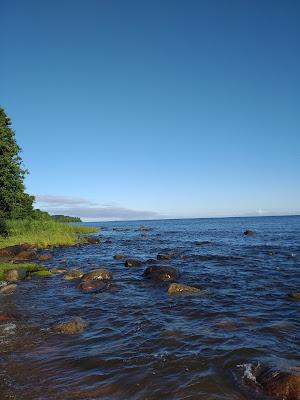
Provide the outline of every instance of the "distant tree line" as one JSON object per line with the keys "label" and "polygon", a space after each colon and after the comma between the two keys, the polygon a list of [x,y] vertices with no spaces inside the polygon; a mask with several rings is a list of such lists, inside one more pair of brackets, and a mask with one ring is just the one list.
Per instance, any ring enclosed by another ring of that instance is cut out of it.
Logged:
{"label": "distant tree line", "polygon": [[60,222],[80,222],[80,218],[60,215],[58,216],[51,216],[46,212],[34,208],[33,204],[35,200],[34,196],[28,194],[25,190],[24,179],[28,171],[23,167],[23,163],[20,156],[21,148],[16,142],[15,133],[11,126],[11,120],[6,114],[3,108],[0,108],[0,235],[8,235],[8,230],[6,221],[16,219],[54,219]]}

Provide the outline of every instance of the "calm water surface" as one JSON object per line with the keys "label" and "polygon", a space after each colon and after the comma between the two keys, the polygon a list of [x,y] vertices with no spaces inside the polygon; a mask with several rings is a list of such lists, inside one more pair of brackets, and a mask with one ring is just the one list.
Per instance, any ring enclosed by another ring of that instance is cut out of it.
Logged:
{"label": "calm water surface", "polygon": [[[136,230],[142,222],[108,222],[93,225],[101,227],[102,243],[55,250],[53,259],[43,264],[50,266],[78,267],[86,272],[102,265],[113,272],[114,282],[107,291],[97,294],[81,294],[76,282],[63,280],[61,276],[41,279],[35,278],[20,284],[15,294],[0,297],[0,311],[19,312],[23,318],[17,322],[0,323],[0,398],[21,400],[52,399],[74,400],[79,399],[191,399],[220,400],[265,399],[255,382],[255,374],[263,365],[283,369],[300,366],[300,303],[287,298],[288,293],[300,289],[300,217],[262,217],[257,218],[208,219],[149,221],[143,223],[153,229],[147,233]],[[145,260],[156,257],[158,252],[177,250],[177,257],[165,263],[177,267],[181,274],[179,282],[203,288],[201,295],[187,296],[169,296],[166,286],[156,286],[141,275],[147,265],[126,269],[123,260],[113,260],[113,254],[120,253]],[[79,335],[68,336],[53,334],[48,328],[65,317],[83,317],[90,325]],[[246,228],[257,231],[256,237],[247,237],[242,234]],[[211,241],[200,246],[194,243],[198,241]],[[60,259],[65,259],[67,264],[60,264]]]}

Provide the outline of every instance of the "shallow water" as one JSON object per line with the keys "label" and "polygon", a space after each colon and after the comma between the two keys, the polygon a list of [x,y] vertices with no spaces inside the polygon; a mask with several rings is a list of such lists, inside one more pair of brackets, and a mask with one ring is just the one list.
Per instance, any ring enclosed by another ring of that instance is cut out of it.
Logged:
{"label": "shallow water", "polygon": [[[142,223],[154,229],[146,232],[136,231],[141,222],[111,222],[94,224],[102,227],[101,237],[111,242],[55,250],[53,259],[44,265],[71,268],[78,267],[87,272],[98,266],[104,266],[113,272],[114,282],[108,290],[98,294],[85,294],[80,292],[75,281],[64,281],[61,276],[37,278],[21,283],[15,294],[0,297],[0,311],[15,312],[22,314],[20,321],[0,322],[0,398],[24,400],[43,399],[191,399],[220,400],[265,399],[255,380],[256,371],[263,366],[286,369],[300,365],[300,303],[287,298],[288,292],[300,290],[300,217],[248,218],[148,221]],[[167,286],[156,286],[141,275],[148,264],[138,267],[124,268],[124,260],[113,260],[113,254],[122,253],[134,258],[149,259],[166,250],[175,250],[178,254],[173,260],[158,263],[176,266],[181,274],[178,281],[202,288],[201,295],[185,296],[171,296],[167,294]],[[61,319],[77,316],[84,318],[90,326],[80,335],[67,336],[54,334],[47,328]],[[257,232],[256,237],[245,237],[242,232],[249,228]],[[196,241],[210,241],[198,246]],[[62,259],[66,259],[66,264],[59,264]]]}

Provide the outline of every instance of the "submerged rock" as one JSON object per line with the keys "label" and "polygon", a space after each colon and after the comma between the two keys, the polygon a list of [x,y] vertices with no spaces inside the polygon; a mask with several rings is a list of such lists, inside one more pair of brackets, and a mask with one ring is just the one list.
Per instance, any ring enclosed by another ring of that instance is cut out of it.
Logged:
{"label": "submerged rock", "polygon": [[149,231],[154,230],[152,228],[144,225],[140,225],[137,230],[140,231]]}
{"label": "submerged rock", "polygon": [[178,272],[175,268],[171,266],[159,265],[152,265],[145,269],[143,276],[147,278],[152,279],[155,281],[165,282],[170,281],[175,281],[178,277],[179,276]]}
{"label": "submerged rock", "polygon": [[117,254],[112,257],[117,260],[124,259],[128,258],[128,256],[123,254]]}
{"label": "submerged rock", "polygon": [[170,252],[166,253],[161,253],[157,255],[157,259],[160,260],[169,260],[175,257],[176,257],[176,253],[174,252]]}
{"label": "submerged rock", "polygon": [[202,291],[198,288],[182,284],[174,283],[173,283],[169,286],[168,293],[171,294],[192,294],[199,293]]}
{"label": "submerged rock", "polygon": [[256,234],[256,232],[251,230],[246,230],[245,232],[244,230],[244,235],[247,236],[255,236]]}
{"label": "submerged rock", "polygon": [[195,245],[200,246],[209,244],[213,243],[210,241],[197,241],[196,240]]}
{"label": "submerged rock", "polygon": [[80,333],[89,325],[82,319],[80,318],[74,318],[74,319],[67,321],[59,323],[53,326],[53,331],[57,333],[68,334],[70,335]]}
{"label": "submerged rock", "polygon": [[127,259],[125,262],[125,267],[130,267],[141,266],[143,263],[143,261],[136,259]]}
{"label": "submerged rock", "polygon": [[300,400],[300,375],[293,374],[291,373],[278,371],[266,370],[259,374],[256,379],[266,394],[273,397],[274,399],[283,400]]}
{"label": "submerged rock", "polygon": [[17,289],[17,285],[15,284],[9,284],[0,288],[0,294],[11,294]]}
{"label": "submerged rock", "polygon": [[72,269],[74,270],[71,270],[64,275],[64,279],[67,280],[80,279],[84,275],[82,271],[77,269]]}
{"label": "submerged rock", "polygon": [[102,268],[103,269],[98,269],[85,274],[82,276],[82,280],[86,281],[95,280],[111,280],[112,278],[112,274],[109,270]]}
{"label": "submerged rock", "polygon": [[293,299],[298,300],[300,300],[300,292],[290,292],[288,296]]}
{"label": "submerged rock", "polygon": [[104,282],[106,281],[100,280],[88,280],[81,282],[78,287],[84,292],[87,293],[93,293],[101,291],[107,288],[107,283]]}
{"label": "submerged rock", "polygon": [[49,253],[50,254],[43,254],[38,257],[38,260],[42,261],[46,261],[52,259],[53,257],[53,255]]}
{"label": "submerged rock", "polygon": [[240,326],[239,325],[233,322],[224,320],[225,321],[221,321],[216,324],[216,328],[226,330],[231,330],[236,329]]}
{"label": "submerged rock", "polygon": [[9,282],[16,282],[16,281],[25,279],[27,275],[27,269],[25,268],[18,268],[14,269],[11,269],[6,272],[5,276],[5,280]]}
{"label": "submerged rock", "polygon": [[92,237],[85,237],[86,242],[90,244],[95,244],[100,243],[100,240],[98,238]]}
{"label": "submerged rock", "polygon": [[6,321],[19,320],[21,318],[20,314],[14,313],[0,313],[0,321]]}

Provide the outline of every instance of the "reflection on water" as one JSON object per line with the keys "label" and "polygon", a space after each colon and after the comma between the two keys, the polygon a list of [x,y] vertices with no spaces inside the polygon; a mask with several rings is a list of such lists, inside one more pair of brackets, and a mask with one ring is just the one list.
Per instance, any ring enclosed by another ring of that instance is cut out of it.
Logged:
{"label": "reflection on water", "polygon": [[[101,223],[103,243],[71,248],[57,249],[52,260],[43,264],[61,267],[60,260],[66,259],[66,268],[77,267],[87,272],[100,265],[112,270],[114,282],[107,291],[96,294],[83,294],[74,281],[63,280],[61,276],[27,281],[21,284],[13,295],[3,296],[0,300],[0,311],[22,314],[21,320],[0,322],[1,369],[0,374],[1,399],[31,400],[36,399],[199,399],[207,400],[231,399],[264,399],[255,380],[257,369],[264,365],[282,369],[299,366],[299,333],[300,329],[299,302],[287,298],[289,292],[299,290],[300,217],[250,218],[149,221],[143,223],[154,229],[144,232],[137,231],[140,222]],[[179,282],[203,288],[202,294],[193,296],[169,296],[165,285],[157,285],[141,276],[147,264],[130,268],[124,268],[124,260],[114,260],[114,254],[123,254],[143,260],[156,258],[157,253],[176,250],[176,258],[158,263],[175,266],[180,272]],[[82,334],[70,336],[53,334],[48,327],[66,317],[83,317],[90,324]],[[247,237],[242,234],[246,228],[257,232],[256,237]]]}

